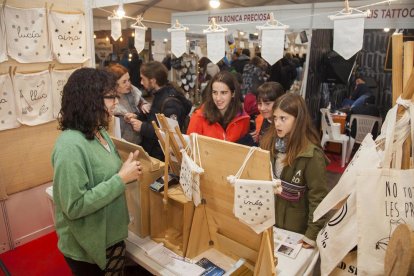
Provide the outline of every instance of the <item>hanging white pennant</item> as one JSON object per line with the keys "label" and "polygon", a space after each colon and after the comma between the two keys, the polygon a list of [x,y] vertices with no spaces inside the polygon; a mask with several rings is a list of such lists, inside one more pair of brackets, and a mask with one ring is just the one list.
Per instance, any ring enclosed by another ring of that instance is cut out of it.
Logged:
{"label": "hanging white pennant", "polygon": [[51,61],[52,57],[47,28],[46,13],[46,8],[39,8],[25,9],[6,6],[4,10],[7,39],[7,45],[8,55],[20,63],[30,63]]}
{"label": "hanging white pennant", "polygon": [[63,88],[67,81],[69,77],[77,68],[76,69],[68,70],[56,70],[54,69],[51,73],[52,90],[53,108],[53,114],[54,118],[57,118],[61,108],[61,100],[63,93]]}
{"label": "hanging white pennant", "polygon": [[111,20],[111,37],[115,40],[113,41],[117,41],[122,35],[121,18],[116,16],[112,16],[107,18],[110,20]]}
{"label": "hanging white pennant", "polygon": [[14,96],[13,88],[11,79],[8,73],[0,76],[0,131],[3,130],[15,128],[19,127],[20,125],[17,120],[16,107]]}
{"label": "hanging white pennant", "polygon": [[207,37],[207,56],[212,62],[216,64],[217,63],[224,57],[225,53],[225,34],[226,30],[215,30],[213,31],[204,31]]}
{"label": "hanging white pennant", "polygon": [[187,28],[183,27],[185,28],[169,28],[168,30],[171,34],[171,51],[177,58],[182,56],[186,51],[187,47],[186,38],[186,32]]}
{"label": "hanging white pennant", "polygon": [[0,9],[0,63],[8,60],[7,56],[6,39],[6,35],[4,21],[4,14],[2,9]]}
{"label": "hanging white pennant", "polygon": [[49,71],[46,70],[38,73],[26,74],[17,73],[13,78],[14,90],[18,117],[18,121],[23,124],[31,126],[48,122],[53,120],[53,114],[51,86],[51,81]]}
{"label": "hanging white pennant", "polygon": [[49,17],[50,34],[55,58],[61,63],[83,63],[90,57],[87,57],[86,44],[86,33],[84,15],[82,14],[69,14],[54,12],[50,12]]}
{"label": "hanging white pennant", "polygon": [[147,28],[146,27],[134,26],[130,26],[133,27],[135,30],[134,45],[138,53],[140,53],[145,47],[145,36]]}
{"label": "hanging white pennant", "polygon": [[364,26],[364,21],[367,13],[363,13],[359,14],[341,15],[331,16],[330,19],[334,21],[334,41],[333,50],[347,60],[357,53],[358,51],[362,49],[363,42]]}
{"label": "hanging white pennant", "polygon": [[266,60],[270,65],[272,65],[282,58],[284,53],[285,33],[286,26],[270,26],[266,27],[257,27],[263,31],[261,36],[262,40],[262,46],[261,50],[262,54],[262,58]]}

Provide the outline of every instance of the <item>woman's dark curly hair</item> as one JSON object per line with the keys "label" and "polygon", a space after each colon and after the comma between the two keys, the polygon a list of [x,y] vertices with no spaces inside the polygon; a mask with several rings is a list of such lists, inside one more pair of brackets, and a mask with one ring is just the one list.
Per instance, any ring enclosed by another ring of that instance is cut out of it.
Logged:
{"label": "woman's dark curly hair", "polygon": [[58,119],[59,125],[59,129],[63,130],[70,129],[81,131],[88,140],[94,139],[94,134],[96,130],[103,128],[107,129],[109,122],[109,115],[104,102],[104,95],[116,90],[116,80],[114,75],[103,70],[90,68],[81,68],[72,73],[63,89],[60,114]]}
{"label": "woman's dark curly hair", "polygon": [[[206,88],[206,96],[203,113],[204,117],[212,124],[217,122],[221,122],[227,126],[238,114],[243,112],[243,109],[241,101],[241,96],[240,87],[238,82],[233,74],[227,71],[221,71],[214,76],[208,84]],[[221,82],[227,85],[231,92],[232,96],[231,101],[228,108],[223,117],[219,110],[216,106],[214,102],[212,94],[213,90],[212,87],[214,82]]]}

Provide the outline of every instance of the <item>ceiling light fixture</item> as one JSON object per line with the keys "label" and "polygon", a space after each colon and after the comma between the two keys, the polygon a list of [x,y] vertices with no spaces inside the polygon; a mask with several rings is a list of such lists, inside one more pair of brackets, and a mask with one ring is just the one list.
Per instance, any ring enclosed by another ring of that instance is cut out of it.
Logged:
{"label": "ceiling light fixture", "polygon": [[390,28],[384,28],[384,32],[389,32],[390,30]]}
{"label": "ceiling light fixture", "polygon": [[121,0],[119,4],[118,9],[116,11],[116,15],[121,18],[123,18],[125,16],[125,12],[123,6],[122,0]]}
{"label": "ceiling light fixture", "polygon": [[214,9],[218,8],[220,5],[220,1],[218,0],[210,0],[209,3],[210,7]]}

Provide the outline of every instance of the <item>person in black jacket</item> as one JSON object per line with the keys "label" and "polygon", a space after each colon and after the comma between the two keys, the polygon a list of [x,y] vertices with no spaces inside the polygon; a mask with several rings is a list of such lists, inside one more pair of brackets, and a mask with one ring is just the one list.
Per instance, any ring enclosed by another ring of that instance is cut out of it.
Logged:
{"label": "person in black jacket", "polygon": [[160,160],[164,160],[164,155],[160,146],[154,129],[152,125],[152,121],[157,122],[155,114],[162,113],[167,117],[178,121],[180,127],[183,125],[185,120],[192,108],[192,104],[189,100],[185,98],[184,94],[178,86],[168,81],[168,70],[163,64],[157,61],[151,61],[142,65],[140,71],[141,79],[141,83],[147,91],[151,91],[154,96],[150,112],[145,117],[141,116],[138,118],[131,118],[131,123],[135,131],[140,131],[143,139],[141,144],[150,156],[154,157]]}

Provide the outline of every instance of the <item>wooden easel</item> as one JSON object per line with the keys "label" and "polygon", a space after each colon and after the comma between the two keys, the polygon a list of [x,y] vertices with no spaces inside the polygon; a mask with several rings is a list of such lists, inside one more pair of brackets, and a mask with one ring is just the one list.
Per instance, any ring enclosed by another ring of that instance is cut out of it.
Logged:
{"label": "wooden easel", "polygon": [[[151,218],[152,218],[150,228],[151,238],[158,242],[163,242],[165,246],[183,257],[186,253],[190,231],[194,210],[193,202],[186,199],[180,186],[169,188],[167,181],[164,181],[164,190],[162,193],[150,192]],[[153,121],[153,126],[165,156],[164,179],[168,179],[169,167],[174,174],[179,175],[182,158],[181,149],[186,148],[187,144],[178,127],[172,128],[169,124],[167,118],[162,114],[156,114],[160,127]]]}
{"label": "wooden easel", "polygon": [[[200,186],[202,202],[195,210],[186,257],[195,258],[207,250],[213,248],[236,260],[242,258],[246,260],[246,264],[255,275],[275,275],[275,264],[273,234],[272,227],[258,235],[249,227],[238,220],[233,214],[234,196],[234,188],[227,181],[226,177],[235,174],[239,169],[249,150],[249,147],[207,137],[199,136],[198,143],[204,171],[200,179]],[[271,180],[269,151],[257,150],[249,160],[241,178]]]}

